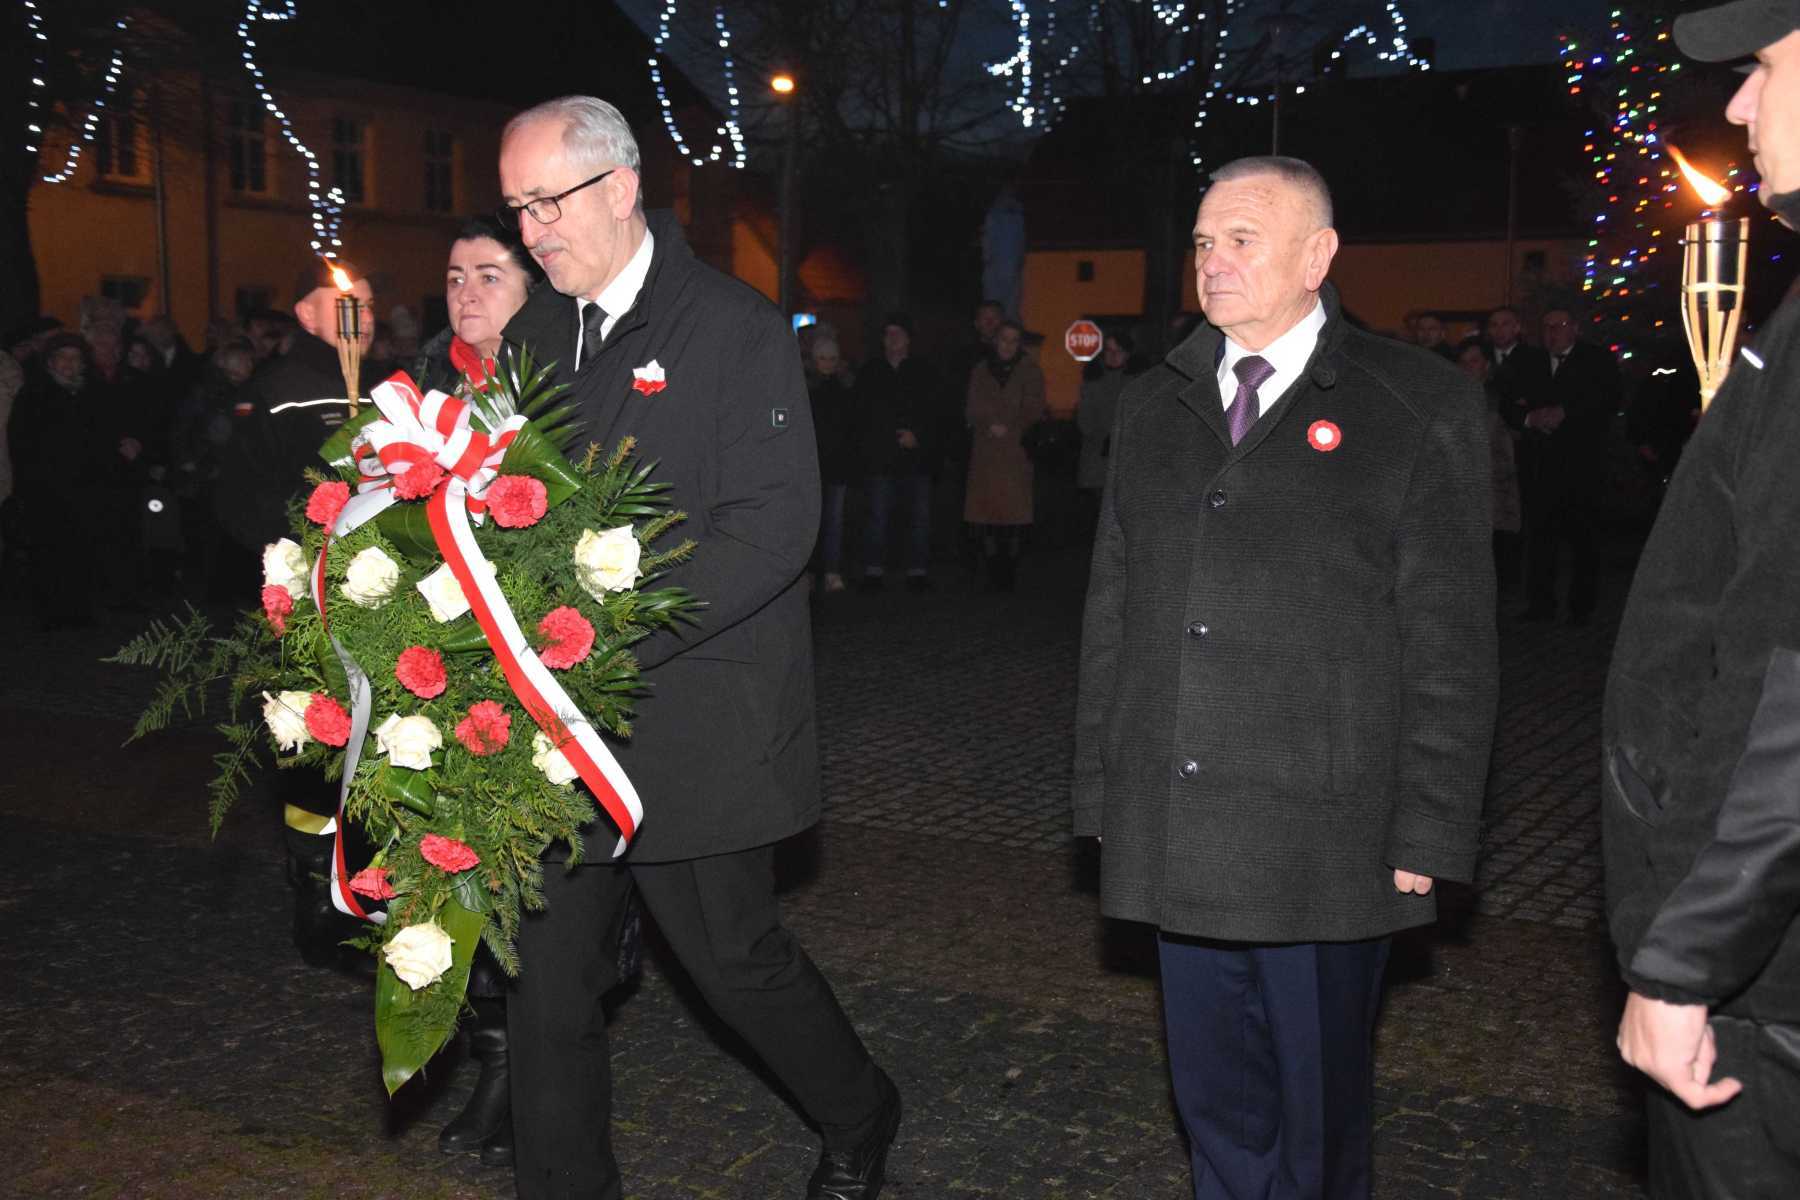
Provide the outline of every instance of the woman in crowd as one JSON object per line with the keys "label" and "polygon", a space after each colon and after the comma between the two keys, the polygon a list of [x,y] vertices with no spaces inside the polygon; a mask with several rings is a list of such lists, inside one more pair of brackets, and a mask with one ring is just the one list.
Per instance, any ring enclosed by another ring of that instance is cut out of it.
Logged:
{"label": "woman in crowd", "polygon": [[423,346],[411,374],[423,390],[455,391],[465,372],[475,374],[479,363],[500,358],[503,330],[542,278],[541,270],[519,242],[516,229],[508,229],[489,216],[475,216],[466,220],[449,250],[445,296],[450,326]]}
{"label": "woman in crowd", "polygon": [[138,447],[117,435],[104,387],[96,380],[90,348],[79,334],[59,333],[46,340],[9,419],[8,440],[14,466],[14,502],[18,507],[17,528],[25,555],[35,615],[45,630],[93,624],[94,602],[103,580],[100,565],[119,553],[112,541],[111,505],[119,478],[130,470]]}
{"label": "woman in crowd", "polygon": [[[452,392],[463,386],[464,372],[474,376],[502,356],[504,329],[543,275],[522,246],[515,231],[487,216],[476,216],[466,220],[449,249],[444,291],[450,325],[422,347],[411,374],[422,389]],[[439,1147],[446,1153],[479,1152],[484,1163],[494,1166],[511,1165],[513,1157],[505,999],[507,977],[483,945],[472,962],[468,994],[474,1017],[467,1034],[470,1054],[481,1064],[481,1073],[465,1109],[440,1131]]]}
{"label": "woman in crowd", "polygon": [[846,585],[841,573],[846,495],[850,487],[861,483],[861,467],[858,446],[858,423],[853,382],[834,337],[816,336],[810,346],[811,381],[809,391],[822,485],[821,521],[815,561],[824,592],[842,592]]}
{"label": "woman in crowd", "polygon": [[1095,522],[1100,492],[1105,484],[1111,433],[1120,394],[1129,374],[1128,366],[1134,346],[1127,334],[1106,335],[1100,358],[1086,365],[1076,417],[1081,439],[1076,484],[1082,495],[1084,521],[1090,531]]}
{"label": "woman in crowd", "polygon": [[1023,330],[1017,322],[1007,321],[999,328],[987,358],[972,369],[967,385],[966,422],[973,434],[964,518],[976,531],[990,586],[999,591],[1013,591],[1025,531],[1033,522],[1034,467],[1020,439],[1045,413],[1045,383],[1041,369],[1022,354]]}
{"label": "woman in crowd", "polygon": [[1515,435],[1499,414],[1504,397],[1488,382],[1492,367],[1488,347],[1478,338],[1468,338],[1455,349],[1455,362],[1469,377],[1482,386],[1486,402],[1491,465],[1491,516],[1493,548],[1497,585],[1502,592],[1517,584],[1522,512],[1514,447]]}

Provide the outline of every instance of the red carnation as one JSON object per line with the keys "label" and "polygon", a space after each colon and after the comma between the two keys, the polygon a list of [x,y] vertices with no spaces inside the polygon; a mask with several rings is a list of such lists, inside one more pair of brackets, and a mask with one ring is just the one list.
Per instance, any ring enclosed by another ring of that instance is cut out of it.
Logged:
{"label": "red carnation", "polygon": [[294,610],[294,599],[286,587],[279,585],[267,585],[262,588],[261,599],[265,615],[278,636],[284,635],[286,627],[286,619]]}
{"label": "red carnation", "polygon": [[434,461],[427,460],[416,464],[399,475],[394,482],[394,494],[403,501],[425,498],[434,492],[446,476],[444,469]]}
{"label": "red carnation", "polygon": [[420,846],[421,854],[427,862],[450,874],[461,872],[477,865],[480,861],[478,855],[465,843],[433,833],[425,835],[421,840]]}
{"label": "red carnation", "polygon": [[383,867],[368,867],[351,876],[348,886],[352,892],[370,899],[380,901],[393,899],[397,894],[391,885],[387,869]]}
{"label": "red carnation", "polygon": [[547,512],[547,492],[544,484],[534,477],[517,475],[502,475],[493,481],[486,494],[486,502],[498,525],[508,528],[520,528],[535,524]]}
{"label": "red carnation", "polygon": [[455,727],[455,736],[470,753],[480,757],[499,753],[507,744],[510,734],[510,717],[498,702],[488,700],[475,703],[469,710],[468,716]]}
{"label": "red carnation", "polygon": [[306,513],[308,519],[328,529],[332,527],[351,496],[349,486],[340,480],[318,484],[308,499]]}
{"label": "red carnation", "polygon": [[567,669],[581,662],[590,654],[595,638],[594,628],[576,608],[564,605],[553,610],[538,623],[537,632],[547,640],[538,655],[545,665],[555,669]]}
{"label": "red carnation", "polygon": [[320,693],[314,693],[304,713],[304,720],[308,733],[319,742],[334,746],[346,746],[351,730],[351,721],[348,713],[335,699]]}
{"label": "red carnation", "polygon": [[431,699],[443,693],[448,685],[443,658],[437,650],[415,644],[402,651],[396,659],[394,673],[399,682],[412,693],[424,699]]}

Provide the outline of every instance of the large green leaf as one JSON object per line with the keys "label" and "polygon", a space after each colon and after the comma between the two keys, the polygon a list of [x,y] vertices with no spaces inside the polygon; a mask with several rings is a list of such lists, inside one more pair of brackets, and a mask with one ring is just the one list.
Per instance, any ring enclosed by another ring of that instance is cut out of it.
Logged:
{"label": "large green leaf", "polygon": [[385,509],[375,519],[375,526],[400,552],[415,563],[428,563],[441,557],[429,520],[424,502],[399,502]]}
{"label": "large green leaf", "polygon": [[357,434],[370,422],[380,418],[379,410],[371,403],[360,407],[357,415],[353,420],[348,420],[333,433],[320,448],[319,455],[326,463],[335,466],[341,471],[347,470],[351,478],[356,475],[355,466],[348,463],[351,445]]}
{"label": "large green leaf", "polygon": [[560,449],[534,425],[527,425],[520,429],[505,454],[500,469],[502,474],[521,474],[537,478],[545,485],[548,505],[554,507],[581,491],[583,474],[567,460]]}
{"label": "large green leaf", "polygon": [[394,766],[390,763],[383,763],[376,772],[376,785],[392,802],[400,804],[429,819],[435,815],[435,777],[432,772]]}
{"label": "large green leaf", "polygon": [[457,654],[478,651],[485,651],[489,648],[485,632],[481,628],[478,620],[472,613],[466,613],[443,626],[434,641],[437,648],[446,653]]}
{"label": "large green leaf", "polygon": [[[394,974],[383,956],[378,956],[375,1008],[377,1040],[381,1051],[383,1080],[390,1097],[415,1074],[451,1039],[467,986],[469,970],[486,917],[451,898],[437,916],[439,923],[454,943],[452,966],[424,992],[416,992]],[[456,1003],[446,1002],[445,994],[455,997]],[[428,1004],[425,998],[428,992],[433,994]]]}

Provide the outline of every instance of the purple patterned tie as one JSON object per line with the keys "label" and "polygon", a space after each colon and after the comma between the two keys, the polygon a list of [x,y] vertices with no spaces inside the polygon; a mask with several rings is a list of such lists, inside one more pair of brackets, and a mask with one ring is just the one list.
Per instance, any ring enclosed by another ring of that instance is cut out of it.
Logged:
{"label": "purple patterned tie", "polygon": [[1240,382],[1234,398],[1226,413],[1232,444],[1237,445],[1249,431],[1259,416],[1258,388],[1274,374],[1274,367],[1260,356],[1246,355],[1234,364],[1233,370]]}

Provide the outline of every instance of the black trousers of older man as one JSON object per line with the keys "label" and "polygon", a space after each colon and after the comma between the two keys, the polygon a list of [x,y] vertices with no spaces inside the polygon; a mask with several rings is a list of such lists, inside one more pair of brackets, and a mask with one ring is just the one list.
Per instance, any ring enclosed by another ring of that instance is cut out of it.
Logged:
{"label": "black trousers of older man", "polygon": [[[747,1042],[834,1147],[854,1146],[870,1132],[885,1099],[881,1075],[822,975],[780,921],[774,893],[774,847],[769,846],[707,858],[625,866],[544,864],[545,911],[525,916],[517,940],[523,967],[507,1005],[517,1193],[521,1200],[621,1197],[622,1183],[610,1141],[611,1097],[610,1054],[601,997],[619,980],[613,949],[632,887],[710,1007]],[[704,1128],[708,1115],[695,1110],[690,1127]]]}
{"label": "black trousers of older man", "polygon": [[1367,1200],[1371,1193],[1373,1078],[1372,1037],[1390,941],[1257,945],[1186,938],[1164,932],[1159,944],[1171,1080],[1189,1141],[1195,1200]]}

